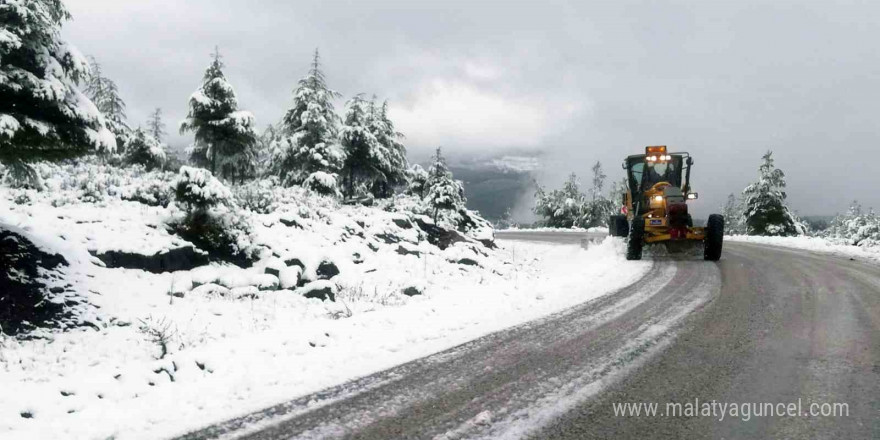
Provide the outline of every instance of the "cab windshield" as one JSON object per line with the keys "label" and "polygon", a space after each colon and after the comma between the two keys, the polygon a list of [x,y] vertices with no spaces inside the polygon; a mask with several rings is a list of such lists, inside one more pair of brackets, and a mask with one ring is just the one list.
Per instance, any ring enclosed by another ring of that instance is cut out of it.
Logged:
{"label": "cab windshield", "polygon": [[681,187],[682,183],[682,171],[683,157],[679,155],[673,155],[671,161],[655,162],[646,161],[644,156],[640,156],[634,157],[628,160],[629,180],[630,187],[633,193],[638,193],[643,191],[660,182],[668,182],[674,186]]}

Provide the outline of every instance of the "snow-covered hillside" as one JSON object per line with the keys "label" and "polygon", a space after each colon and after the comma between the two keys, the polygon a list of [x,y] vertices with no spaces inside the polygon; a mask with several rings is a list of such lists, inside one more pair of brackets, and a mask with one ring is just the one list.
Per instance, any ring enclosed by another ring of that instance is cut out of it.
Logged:
{"label": "snow-covered hillside", "polygon": [[284,189],[261,183],[237,189],[238,221],[250,224],[246,246],[253,248],[256,256],[250,267],[209,260],[206,254],[167,228],[181,214],[169,191],[176,174],[85,165],[44,168],[46,191],[0,187],[0,225],[35,243],[48,254],[60,254],[69,262],[58,277],[78,321],[62,330],[35,329],[32,338],[0,337],[0,438],[162,438],[257,409],[460,344],[478,336],[554,312],[628,284],[639,277],[651,263],[623,264],[621,242],[610,239],[590,248],[510,242],[491,247],[492,230],[478,225],[464,234],[437,227],[429,217],[418,214],[407,197],[393,198],[373,206],[347,206],[297,187]]}

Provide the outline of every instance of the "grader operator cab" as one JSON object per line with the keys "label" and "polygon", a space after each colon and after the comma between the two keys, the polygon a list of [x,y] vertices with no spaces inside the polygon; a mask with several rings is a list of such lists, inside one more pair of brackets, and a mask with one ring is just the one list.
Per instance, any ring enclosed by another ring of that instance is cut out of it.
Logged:
{"label": "grader operator cab", "polygon": [[612,236],[627,237],[627,260],[641,260],[644,245],[650,243],[664,243],[670,252],[676,252],[702,244],[704,260],[717,261],[721,256],[724,227],[724,218],[717,214],[710,215],[706,227],[695,227],[687,205],[688,200],[698,199],[697,193],[691,192],[691,171],[694,161],[688,153],[668,153],[666,146],[648,146],[644,155],[633,155],[626,158],[622,166],[627,171],[627,191],[623,198],[622,214],[610,216],[609,227]]}

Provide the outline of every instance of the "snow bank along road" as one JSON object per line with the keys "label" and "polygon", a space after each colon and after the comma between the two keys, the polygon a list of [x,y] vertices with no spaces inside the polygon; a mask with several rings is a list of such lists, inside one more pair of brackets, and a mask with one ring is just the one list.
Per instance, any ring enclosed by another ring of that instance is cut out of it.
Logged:
{"label": "snow bank along road", "polygon": [[[221,438],[274,439],[323,438],[393,439],[524,438],[548,439],[619,438],[880,438],[880,270],[878,266],[837,257],[742,243],[727,243],[720,263],[659,257],[641,282],[556,315],[490,335],[438,354],[184,436],[188,439]],[[695,402],[738,403],[788,403],[801,401],[805,411],[810,403],[846,403],[849,416],[829,417],[775,416],[694,416],[663,414],[667,404]],[[614,403],[658,403],[657,416],[626,416],[614,414]],[[579,242],[582,236],[541,233],[538,238]],[[532,239],[520,232],[508,238]]]}

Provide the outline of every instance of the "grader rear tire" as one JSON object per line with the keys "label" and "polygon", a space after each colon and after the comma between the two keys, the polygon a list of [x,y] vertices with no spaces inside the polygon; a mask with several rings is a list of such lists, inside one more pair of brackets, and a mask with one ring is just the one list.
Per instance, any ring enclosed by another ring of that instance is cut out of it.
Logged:
{"label": "grader rear tire", "polygon": [[723,216],[717,214],[713,214],[709,216],[706,229],[706,237],[704,243],[704,259],[708,261],[718,261],[721,256],[723,244],[724,224],[724,220]]}

